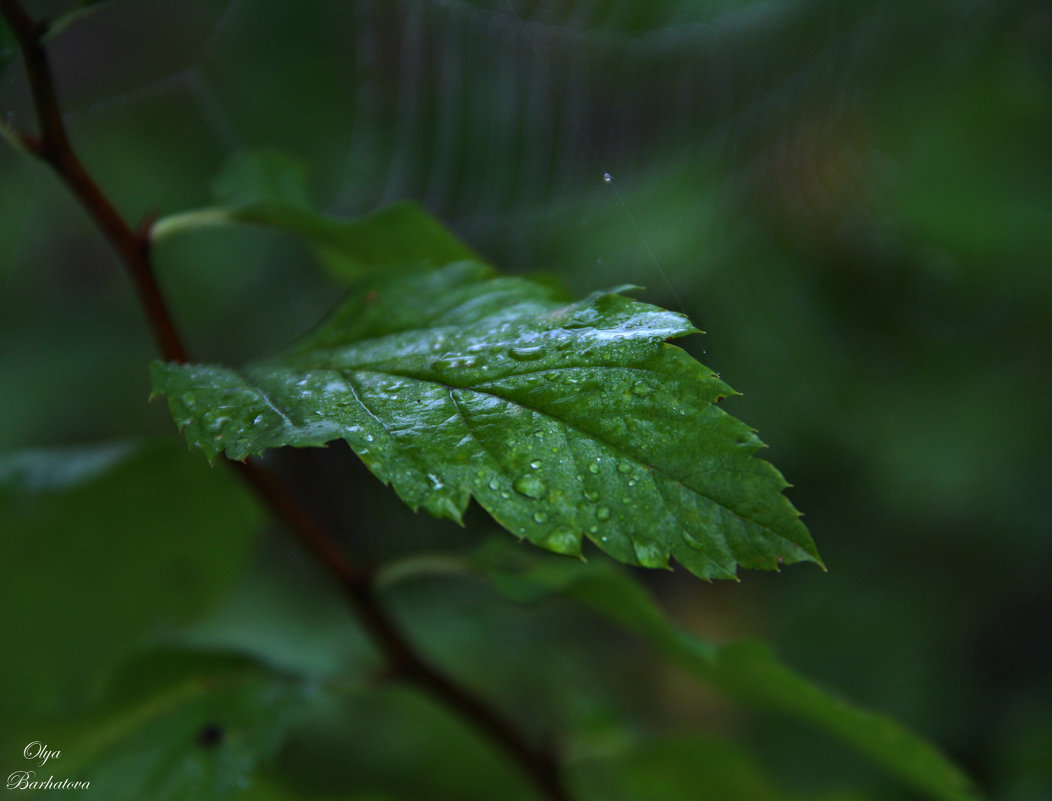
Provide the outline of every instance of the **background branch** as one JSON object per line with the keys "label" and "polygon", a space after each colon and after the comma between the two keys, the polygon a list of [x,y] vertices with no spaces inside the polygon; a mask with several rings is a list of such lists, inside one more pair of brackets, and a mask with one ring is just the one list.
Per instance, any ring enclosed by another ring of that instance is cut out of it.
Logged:
{"label": "background branch", "polygon": [[[532,745],[504,715],[428,663],[411,644],[378,599],[372,573],[353,562],[304,507],[268,470],[254,462],[228,462],[269,508],[321,562],[342,587],[362,626],[386,660],[388,676],[413,685],[455,711],[515,761],[542,794],[553,801],[568,801],[569,797],[561,778],[558,760],[549,749]],[[161,354],[168,361],[184,363],[190,358],[152,269],[149,233],[151,219],[132,229],[91,176],[74,151],[65,128],[44,43],[49,31],[45,22],[33,20],[17,0],[0,0],[0,10],[15,35],[23,58],[39,129],[37,136],[9,129],[7,136],[52,167],[117,252],[131,278]]]}

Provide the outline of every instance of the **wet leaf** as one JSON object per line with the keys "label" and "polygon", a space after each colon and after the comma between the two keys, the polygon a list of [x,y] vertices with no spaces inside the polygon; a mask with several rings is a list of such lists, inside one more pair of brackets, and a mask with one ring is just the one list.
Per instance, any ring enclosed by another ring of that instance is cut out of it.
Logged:
{"label": "wet leaf", "polygon": [[240,370],[212,365],[154,364],[153,391],[167,395],[173,418],[190,442],[211,458],[222,452],[237,460],[279,446],[319,446],[340,438],[410,506],[459,522],[472,496],[510,532],[557,553],[580,555],[584,538],[623,563],[667,568],[671,556],[701,578],[734,577],[737,566],[773,569],[783,562],[821,561],[798,514],[780,492],[788,485],[775,468],[753,455],[762,445],[751,429],[713,404],[734,392],[711,371],[665,340],[697,331],[684,316],[604,291],[575,302],[550,285],[522,278],[501,277],[479,262],[461,262],[362,284],[315,334],[296,346]]}

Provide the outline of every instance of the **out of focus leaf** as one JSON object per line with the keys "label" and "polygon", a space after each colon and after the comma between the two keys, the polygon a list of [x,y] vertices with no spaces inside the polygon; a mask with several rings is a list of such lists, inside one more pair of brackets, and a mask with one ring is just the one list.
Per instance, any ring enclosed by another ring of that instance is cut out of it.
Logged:
{"label": "out of focus leaf", "polygon": [[210,365],[154,364],[153,391],[167,395],[173,418],[190,442],[211,458],[222,451],[235,460],[281,445],[317,446],[343,438],[381,480],[392,485],[406,504],[459,522],[472,496],[511,532],[551,551],[579,556],[584,536],[619,561],[649,567],[668,567],[670,555],[701,578],[733,578],[737,567],[774,569],[782,562],[821,561],[799,515],[780,491],[788,485],[776,469],[753,456],[762,444],[749,428],[713,404],[732,392],[714,373],[664,341],[696,332],[685,316],[605,292],[574,303],[552,286],[521,278],[503,278],[477,262],[458,262],[437,270],[377,280],[360,287],[319,331],[298,346],[240,370]]}
{"label": "out of focus leaf", "polygon": [[[571,775],[575,797],[581,801],[681,801],[688,798],[692,801],[788,801],[790,796],[772,786],[754,760],[738,745],[732,742],[698,735],[680,735],[651,739],[600,757],[587,758],[574,765]],[[808,796],[808,801],[862,801],[859,797],[821,794]]]}
{"label": "out of focus leaf", "polygon": [[[825,729],[930,796],[945,801],[968,801],[975,798],[968,778],[931,745],[888,718],[864,710],[823,689],[779,662],[766,646],[751,641],[720,646],[692,636],[669,621],[644,588],[623,571],[608,564],[591,565],[567,560],[539,559],[496,540],[462,562],[461,569],[487,576],[507,597],[520,602],[535,602],[558,594],[586,606],[649,643],[659,654],[696,677],[749,705],[785,713]],[[392,567],[386,576],[400,580],[413,572],[412,567]],[[443,559],[439,569],[444,572],[454,572],[455,560]],[[431,571],[426,561],[417,561],[422,572]]]}
{"label": "out of focus leaf", "polygon": [[5,716],[69,714],[86,705],[98,691],[108,672],[158,626],[180,623],[196,613],[232,579],[243,562],[258,517],[254,504],[224,472],[210,470],[169,442],[139,446],[115,445],[48,452],[15,453],[0,460],[0,563],[9,566],[0,588],[0,640],[10,646],[0,665],[0,708]]}
{"label": "out of focus leaf", "polygon": [[[90,794],[112,801],[185,801],[222,801],[239,797],[244,789],[251,786],[257,765],[273,753],[308,694],[303,684],[230,656],[165,652],[151,653],[127,666],[127,676],[120,677],[110,711],[75,726],[34,728],[34,735],[56,747],[61,743],[62,758],[37,767],[29,781],[55,780],[90,781]],[[59,789],[43,794],[40,798],[67,798],[71,791]]]}
{"label": "out of focus leaf", "polygon": [[216,207],[180,213],[158,221],[153,228],[152,237],[160,239],[178,230],[206,225],[241,224],[257,225],[283,230],[303,238],[313,247],[321,260],[338,276],[351,279],[364,272],[421,265],[437,266],[459,260],[476,258],[474,253],[436,221],[412,203],[400,203],[385,208],[361,220],[343,221],[312,209],[307,187],[306,169],[300,160],[278,151],[261,150],[239,153],[213,183]]}

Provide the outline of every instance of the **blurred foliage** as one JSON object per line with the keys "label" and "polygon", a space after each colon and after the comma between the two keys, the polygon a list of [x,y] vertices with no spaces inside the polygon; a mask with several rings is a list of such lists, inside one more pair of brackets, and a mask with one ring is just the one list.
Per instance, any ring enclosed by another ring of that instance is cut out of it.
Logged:
{"label": "blurred foliage", "polygon": [[[1051,554],[1049,488],[1052,210],[1052,15],[1039,0],[849,4],[827,0],[779,2],[361,0],[303,5],[263,0],[126,0],[102,5],[50,42],[71,134],[87,163],[130,218],[208,206],[210,181],[238,151],[267,145],[305,160],[312,200],[340,219],[401,199],[418,199],[494,265],[553,273],[579,293],[624,282],[648,285],[644,300],[685,312],[707,331],[704,360],[744,393],[728,410],[760,427],[831,570],[747,576],[741,585],[701,585],[672,573],[652,583],[680,625],[715,640],[762,637],[794,668],[938,741],[999,800],[1028,801],[1048,796],[1052,596],[1042,571]],[[239,491],[188,453],[154,459],[137,451],[121,464],[125,491],[101,474],[62,501],[20,464],[18,490],[4,488],[2,541],[12,569],[4,591],[4,702],[63,723],[102,702],[116,665],[152,637],[235,651],[313,681],[367,673],[372,660],[323,581],[267,537],[236,580],[250,514]],[[580,778],[608,794],[643,783],[659,797],[656,775],[690,776],[692,748],[764,766],[725,790],[730,799],[763,789],[811,798],[855,787],[874,800],[912,797],[831,740],[801,734],[792,723],[744,713],[695,688],[620,635],[563,606],[506,610],[487,593],[414,585],[398,608],[429,649],[540,733],[550,727],[617,756],[639,748],[613,786],[581,751]],[[0,160],[0,449],[38,451],[173,434],[160,404],[145,405],[152,346],[130,288],[89,221],[41,166],[4,147]],[[518,780],[490,753],[444,714],[400,691],[346,688],[341,706],[309,705],[252,795],[289,798],[291,777],[314,776],[317,799],[484,798]],[[317,323],[344,290],[293,238],[259,229],[216,229],[166,239],[157,251],[160,275],[197,358],[236,363],[282,346]],[[467,531],[407,513],[376,492],[345,450],[283,456],[280,466],[331,520],[356,523],[357,544],[377,559],[476,546],[485,518],[469,519]],[[396,732],[422,731],[409,755],[438,775],[371,773],[340,744],[400,750]],[[151,582],[171,576],[162,597],[144,592],[134,566],[105,565],[142,531],[174,525],[207,548],[152,535],[138,543]],[[0,105],[12,126],[33,128],[24,81],[13,63],[0,76]],[[25,728],[3,717],[3,763],[17,766]],[[672,728],[713,736],[647,752],[647,740]],[[29,7],[56,18],[74,4],[50,0]],[[74,514],[68,528],[33,528]],[[309,712],[329,722],[313,737]],[[521,664],[546,666],[524,677]]]}

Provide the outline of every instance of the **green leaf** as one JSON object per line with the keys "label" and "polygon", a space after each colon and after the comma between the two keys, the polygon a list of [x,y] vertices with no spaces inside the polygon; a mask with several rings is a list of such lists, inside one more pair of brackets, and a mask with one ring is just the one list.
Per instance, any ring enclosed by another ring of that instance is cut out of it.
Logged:
{"label": "green leaf", "polygon": [[[700,680],[749,705],[790,715],[826,730],[931,797],[948,801],[972,801],[977,798],[969,779],[930,744],[885,716],[866,711],[827,691],[780,663],[768,648],[757,642],[743,642],[719,646],[690,635],[668,620],[646,590],[629,575],[611,565],[589,565],[567,560],[540,559],[495,539],[461,563],[461,569],[486,576],[507,597],[515,601],[533,603],[558,594],[583,605],[648,642],[659,654]],[[416,560],[418,568],[393,566],[379,577],[384,585],[420,573],[433,572],[427,561]],[[453,558],[442,559],[438,572],[454,573]]]}
{"label": "green leaf", "polygon": [[712,372],[664,341],[697,331],[684,316],[613,294],[600,292],[574,303],[553,287],[528,279],[499,277],[483,264],[461,261],[442,268],[376,280],[359,287],[315,334],[295,347],[240,370],[210,365],[153,364],[153,390],[167,395],[172,416],[189,441],[211,458],[222,451],[235,460],[283,445],[318,446],[342,438],[409,505],[459,522],[472,496],[510,532],[558,553],[580,555],[584,536],[619,561],[650,567],[668,567],[670,555],[701,578],[735,577],[736,566],[773,569],[783,562],[820,561],[808,532],[781,491],[787,485],[776,469],[753,456],[762,445],[750,429],[712,404],[733,391]]}
{"label": "green leaf", "polygon": [[[155,801],[221,801],[236,798],[251,784],[259,763],[275,751],[308,695],[303,683],[259,667],[247,661],[222,655],[160,651],[151,653],[129,665],[114,686],[118,689],[106,711],[74,725],[34,724],[33,729],[17,733],[18,752],[28,740],[37,739],[61,751],[61,757],[44,765],[27,764],[19,768],[36,771],[26,781],[88,781],[90,794],[112,801],[151,799]],[[70,790],[57,789],[38,797],[59,799],[68,797]]]}
{"label": "green leaf", "polygon": [[112,669],[157,628],[181,623],[195,615],[235,577],[246,556],[258,518],[255,504],[230,476],[209,469],[171,442],[142,445],[122,444],[19,453],[0,458],[0,561],[9,567],[0,586],[0,641],[13,645],[0,663],[0,716],[68,715],[92,703]]}
{"label": "green leaf", "polygon": [[[688,734],[650,739],[596,758],[588,758],[574,765],[571,775],[575,799],[582,801],[682,801],[787,801],[789,797],[771,785],[753,759],[736,743],[711,737]],[[808,795],[808,801],[849,801],[844,796]],[[849,800],[860,801],[856,796]]]}
{"label": "green leaf", "polygon": [[257,225],[283,230],[301,237],[313,246],[321,261],[340,278],[354,278],[368,271],[426,265],[435,266],[458,260],[477,258],[474,253],[430,216],[411,203],[400,203],[385,208],[361,220],[347,221],[337,219],[314,210],[309,198],[306,167],[299,159],[274,150],[257,150],[236,154],[212,184],[217,206],[173,215],[158,221],[150,232],[155,242],[180,230],[204,226],[235,224]]}

